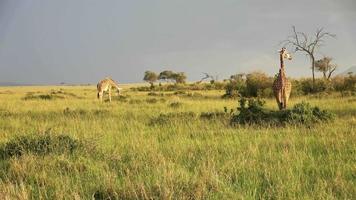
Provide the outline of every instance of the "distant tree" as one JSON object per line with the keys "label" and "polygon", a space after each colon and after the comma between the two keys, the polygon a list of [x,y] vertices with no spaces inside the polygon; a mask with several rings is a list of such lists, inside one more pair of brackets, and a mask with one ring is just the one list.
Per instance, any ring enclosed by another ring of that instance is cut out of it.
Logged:
{"label": "distant tree", "polygon": [[235,74],[230,76],[230,80],[241,81],[245,79],[246,75],[245,73],[238,73],[240,74]]}
{"label": "distant tree", "polygon": [[159,74],[158,79],[161,80],[167,81],[168,80],[172,80],[174,72],[169,70],[164,70],[166,71],[163,71]]}
{"label": "distant tree", "polygon": [[151,84],[151,87],[154,87],[154,82],[156,82],[158,77],[156,73],[151,71],[145,71],[144,77],[143,80]]}
{"label": "distant tree", "polygon": [[325,32],[323,28],[317,29],[317,30],[314,37],[310,37],[306,34],[302,32],[297,32],[295,26],[292,27],[293,31],[293,34],[285,39],[287,40],[282,41],[283,46],[288,45],[290,45],[294,47],[296,52],[298,51],[305,52],[309,57],[311,61],[312,74],[313,80],[313,86],[315,83],[315,55],[317,48],[321,46],[324,42],[325,37],[331,37],[335,38],[337,36],[334,34],[332,34],[328,32]]}
{"label": "distant tree", "polygon": [[273,82],[273,78],[262,72],[256,71],[257,72],[253,72],[246,75],[246,90],[244,95],[248,97],[257,97],[259,93],[259,92],[263,92],[266,89],[270,89],[272,86]]}
{"label": "distant tree", "polygon": [[172,79],[176,81],[175,82],[178,84],[181,83],[185,83],[187,78],[187,77],[184,72],[180,72],[176,73],[173,73],[172,75]]}
{"label": "distant tree", "polygon": [[330,57],[325,57],[321,59],[316,61],[315,64],[315,68],[319,71],[323,73],[323,77],[328,80],[329,80],[333,72],[336,70],[337,66],[337,65],[332,63],[332,58]]}

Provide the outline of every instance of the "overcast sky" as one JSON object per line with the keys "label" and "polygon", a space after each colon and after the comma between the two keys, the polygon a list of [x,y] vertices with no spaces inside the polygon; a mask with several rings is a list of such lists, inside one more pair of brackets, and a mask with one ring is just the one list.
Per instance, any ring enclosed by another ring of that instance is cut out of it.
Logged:
{"label": "overcast sky", "polygon": [[[319,50],[318,58],[324,55],[331,56],[339,66],[339,73],[356,64],[356,0],[297,0],[291,1],[281,0],[157,0],[6,0],[0,0],[0,82],[33,83],[37,84],[78,83],[94,83],[106,76],[111,76],[119,82],[141,82],[145,70],[157,71],[170,70],[186,72],[190,81],[201,79],[203,71],[219,76],[221,80],[232,74],[260,70],[272,75],[278,72],[279,61],[277,50],[281,47],[277,44],[291,34],[293,24],[299,30],[312,35],[318,27],[325,27],[327,31],[337,34],[337,39],[328,39],[325,46]],[[311,76],[310,63],[305,54],[296,53],[293,60],[286,63],[287,75],[295,77]]]}

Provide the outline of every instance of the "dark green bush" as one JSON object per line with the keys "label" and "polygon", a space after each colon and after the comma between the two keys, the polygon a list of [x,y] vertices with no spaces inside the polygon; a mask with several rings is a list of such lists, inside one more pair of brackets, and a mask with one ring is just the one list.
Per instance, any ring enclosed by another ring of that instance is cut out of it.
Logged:
{"label": "dark green bush", "polygon": [[231,123],[244,124],[259,124],[265,122],[269,120],[270,116],[267,110],[264,109],[263,106],[265,102],[259,99],[255,99],[251,98],[252,99],[241,98],[239,101],[240,107],[237,108],[237,114],[233,115],[231,119]]}
{"label": "dark green bush", "polygon": [[318,107],[313,107],[308,103],[303,102],[295,105],[292,109],[283,110],[279,111],[268,110],[263,107],[264,101],[257,99],[247,99],[243,98],[239,100],[240,106],[235,114],[231,118],[231,124],[248,124],[271,125],[299,124],[310,125],[320,122],[332,120],[333,118],[333,114],[326,110],[322,110]]}
{"label": "dark green bush", "polygon": [[313,86],[313,82],[312,79],[302,79],[300,82],[302,90],[305,95],[309,94],[313,94],[317,93],[324,92],[328,91],[332,89],[332,85],[331,84],[328,80],[324,79],[315,79],[315,83]]}
{"label": "dark green bush", "polygon": [[24,154],[29,154],[29,153],[37,155],[46,155],[52,153],[60,154],[67,153],[72,153],[78,148],[79,144],[78,140],[74,139],[67,135],[42,135],[38,136],[24,136],[18,137],[5,143],[0,146],[0,157],[3,159],[22,156]]}
{"label": "dark green bush", "polygon": [[322,110],[318,107],[313,107],[308,103],[304,102],[294,105],[294,106],[291,110],[280,111],[279,117],[279,121],[284,122],[282,123],[301,124],[309,124],[316,123],[318,122],[331,120],[333,117],[332,113],[328,111],[324,110]]}

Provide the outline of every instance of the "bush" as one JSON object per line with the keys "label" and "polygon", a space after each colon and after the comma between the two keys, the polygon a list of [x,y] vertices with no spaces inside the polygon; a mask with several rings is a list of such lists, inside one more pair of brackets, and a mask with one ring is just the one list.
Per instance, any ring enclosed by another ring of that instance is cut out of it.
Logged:
{"label": "bush", "polygon": [[351,74],[347,77],[337,76],[332,79],[331,78],[333,88],[337,91],[343,92],[345,91],[349,91],[356,92],[356,75],[353,75]]}
{"label": "bush", "polygon": [[311,124],[323,121],[327,121],[332,119],[333,115],[329,112],[325,110],[322,110],[318,107],[312,107],[309,103],[303,102],[298,104],[297,104],[290,110],[280,111],[279,117],[279,121],[284,123],[299,124]]}
{"label": "bush", "polygon": [[[272,88],[273,80],[273,78],[272,77],[268,77],[265,73],[259,72],[255,72],[248,74],[246,77],[246,89],[243,96],[248,97],[257,97],[259,92],[259,91],[263,91],[268,88]],[[270,94],[272,93],[267,94],[270,95]]]}
{"label": "bush", "polygon": [[230,80],[228,84],[226,84],[225,89],[225,94],[221,97],[224,98],[237,98],[241,96],[241,93],[245,93],[244,92],[246,89],[246,83],[242,80]]}
{"label": "bush", "polygon": [[254,72],[246,75],[246,79],[243,79],[244,75],[241,74],[237,75],[232,75],[230,79],[230,82],[226,85],[225,89],[225,93],[222,98],[226,98],[249,97],[273,97],[273,93],[272,89],[273,79],[272,77],[268,77],[265,73],[259,72]]}
{"label": "bush", "polygon": [[239,100],[240,106],[237,110],[237,113],[231,117],[231,124],[248,124],[271,125],[299,124],[310,125],[314,123],[329,121],[333,119],[333,114],[326,110],[322,110],[318,107],[313,107],[309,104],[304,102],[297,104],[291,109],[284,110],[278,111],[274,111],[263,108],[264,101],[257,99],[247,99],[243,98]]}
{"label": "bush", "polygon": [[52,153],[60,154],[67,153],[72,153],[79,147],[79,142],[75,139],[74,139],[67,135],[43,135],[39,136],[22,136],[14,139],[0,146],[0,158],[4,159],[13,157],[17,157],[30,153],[38,155],[44,155]]}
{"label": "bush", "polygon": [[303,90],[303,94],[307,95],[308,94],[313,94],[317,93],[324,92],[331,90],[332,89],[331,85],[332,86],[330,82],[325,79],[315,79],[315,83],[313,87],[313,83],[312,79],[303,79],[300,81],[301,87],[300,85],[302,92]]}
{"label": "bush", "polygon": [[231,119],[231,123],[234,124],[259,124],[268,121],[270,116],[267,110],[263,109],[263,106],[265,102],[259,99],[255,99],[251,98],[252,99],[241,98],[239,101],[240,107],[236,109],[238,114],[233,115]]}

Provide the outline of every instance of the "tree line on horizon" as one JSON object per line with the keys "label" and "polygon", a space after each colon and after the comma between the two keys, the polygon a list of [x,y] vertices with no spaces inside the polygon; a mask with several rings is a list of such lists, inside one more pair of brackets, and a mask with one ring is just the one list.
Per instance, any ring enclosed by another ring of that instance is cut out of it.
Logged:
{"label": "tree line on horizon", "polygon": [[[283,40],[280,44],[283,46],[288,46],[295,49],[294,52],[304,52],[309,58],[311,62],[312,78],[312,86],[315,87],[315,71],[322,72],[325,79],[329,80],[336,69],[337,65],[332,62],[333,58],[326,56],[322,58],[317,60],[316,55],[319,48],[324,45],[326,37],[336,38],[336,35],[326,31],[322,28],[317,29],[314,35],[311,36],[306,34],[307,33],[297,31],[295,26],[292,26],[292,35],[288,36],[287,39]],[[143,80],[151,84],[151,87],[154,87],[154,83],[158,80],[174,82],[178,84],[181,83],[185,83],[187,78],[186,74],[183,72],[179,72],[177,73],[170,70],[166,70],[157,74],[152,71],[146,71]],[[205,79],[210,78],[212,82],[217,81],[210,75],[204,72],[205,76],[199,81],[201,82]]]}
{"label": "tree line on horizon", "polygon": [[[309,58],[311,62],[312,78],[296,79],[292,79],[293,90],[291,91],[294,95],[315,93],[327,91],[350,91],[356,94],[356,75],[352,74],[345,77],[332,77],[338,66],[333,61],[333,57],[325,56],[320,59],[316,59],[317,50],[324,44],[327,37],[335,38],[337,35],[324,31],[323,28],[317,29],[313,36],[309,36],[303,32],[298,32],[294,25],[292,28],[292,35],[287,37],[288,38],[280,43],[295,49],[294,52],[304,52]],[[254,72],[246,74],[243,73],[239,74],[231,75],[228,79],[224,79],[223,82],[219,82],[216,75],[215,77],[207,73],[202,73],[205,75],[200,80],[192,84],[188,84],[187,88],[182,87],[186,83],[187,75],[183,72],[176,72],[169,70],[164,70],[158,74],[152,71],[145,71],[143,80],[150,83],[151,87],[146,89],[141,87],[141,90],[161,91],[165,90],[190,89],[194,90],[198,89],[225,89],[226,92],[225,97],[244,96],[272,96],[271,86],[273,81],[276,77],[270,77],[262,72]],[[176,83],[174,85],[162,86],[161,83],[159,88],[155,88],[154,83],[159,80],[160,81]],[[321,72],[323,76],[320,79],[315,77],[315,71]],[[210,84],[200,84],[204,80],[209,80]]]}

